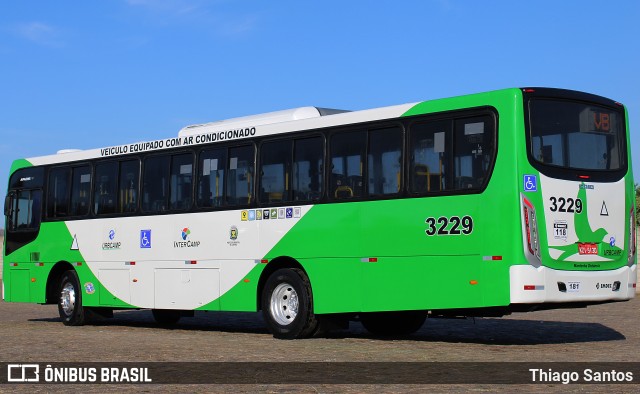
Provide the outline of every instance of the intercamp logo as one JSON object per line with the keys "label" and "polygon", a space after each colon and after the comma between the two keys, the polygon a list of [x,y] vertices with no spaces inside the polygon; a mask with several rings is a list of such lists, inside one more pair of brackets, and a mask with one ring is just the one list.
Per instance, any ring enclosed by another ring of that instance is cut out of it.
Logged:
{"label": "intercamp logo", "polygon": [[196,241],[189,239],[191,233],[190,228],[186,227],[182,229],[181,233],[181,237],[183,241],[174,241],[174,248],[196,247],[198,247],[200,243],[200,241],[196,240]]}

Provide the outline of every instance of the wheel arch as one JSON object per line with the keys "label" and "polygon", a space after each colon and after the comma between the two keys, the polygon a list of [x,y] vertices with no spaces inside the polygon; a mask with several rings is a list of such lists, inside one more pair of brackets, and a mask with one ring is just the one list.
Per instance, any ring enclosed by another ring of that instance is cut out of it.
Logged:
{"label": "wheel arch", "polygon": [[58,292],[58,288],[61,278],[64,273],[69,270],[74,270],[74,268],[69,262],[63,261],[58,261],[53,267],[49,273],[47,280],[46,289],[46,295],[45,304],[57,304],[59,296]]}
{"label": "wheel arch", "polygon": [[293,268],[298,269],[304,272],[308,279],[309,277],[306,271],[302,265],[295,259],[289,256],[279,256],[279,257],[272,259],[266,266],[263,270],[260,276],[257,288],[257,311],[261,310],[263,289],[269,277],[276,271],[280,269],[287,268]]}

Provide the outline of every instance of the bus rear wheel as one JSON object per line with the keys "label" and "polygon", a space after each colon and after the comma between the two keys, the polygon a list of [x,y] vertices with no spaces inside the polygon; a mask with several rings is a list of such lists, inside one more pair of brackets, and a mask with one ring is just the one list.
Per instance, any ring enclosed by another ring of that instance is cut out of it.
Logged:
{"label": "bus rear wheel", "polygon": [[291,268],[277,270],[267,279],[262,294],[262,310],[264,319],[270,331],[275,338],[286,339],[306,338],[320,333],[320,324],[313,312],[311,285],[305,273],[299,269]]}
{"label": "bus rear wheel", "polygon": [[60,316],[64,325],[71,326],[79,326],[84,325],[87,319],[87,312],[82,304],[82,296],[77,273],[73,270],[68,270],[62,274],[60,281],[59,290],[58,308]]}
{"label": "bus rear wheel", "polygon": [[384,337],[408,335],[413,333],[420,329],[426,320],[427,313],[423,311],[399,311],[395,312],[385,312],[363,313],[360,317],[361,322],[366,330],[375,335]]}

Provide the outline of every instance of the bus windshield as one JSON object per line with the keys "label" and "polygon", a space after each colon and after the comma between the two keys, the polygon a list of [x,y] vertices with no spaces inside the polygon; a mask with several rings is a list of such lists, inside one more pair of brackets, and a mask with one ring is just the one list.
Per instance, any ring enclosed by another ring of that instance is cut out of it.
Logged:
{"label": "bus windshield", "polygon": [[593,104],[555,99],[533,98],[529,101],[531,156],[539,163],[552,166],[583,170],[608,170],[613,171],[622,169],[625,165],[624,134],[624,116],[622,112],[611,108]]}

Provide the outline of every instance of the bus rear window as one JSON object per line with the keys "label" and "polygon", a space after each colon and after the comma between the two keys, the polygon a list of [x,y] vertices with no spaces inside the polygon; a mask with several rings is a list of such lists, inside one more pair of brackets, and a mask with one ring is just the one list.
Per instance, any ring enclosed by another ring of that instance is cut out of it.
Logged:
{"label": "bus rear window", "polygon": [[621,112],[607,107],[591,104],[562,100],[540,99],[529,100],[531,156],[541,164],[574,169],[589,170],[620,170],[624,165],[624,117]]}

